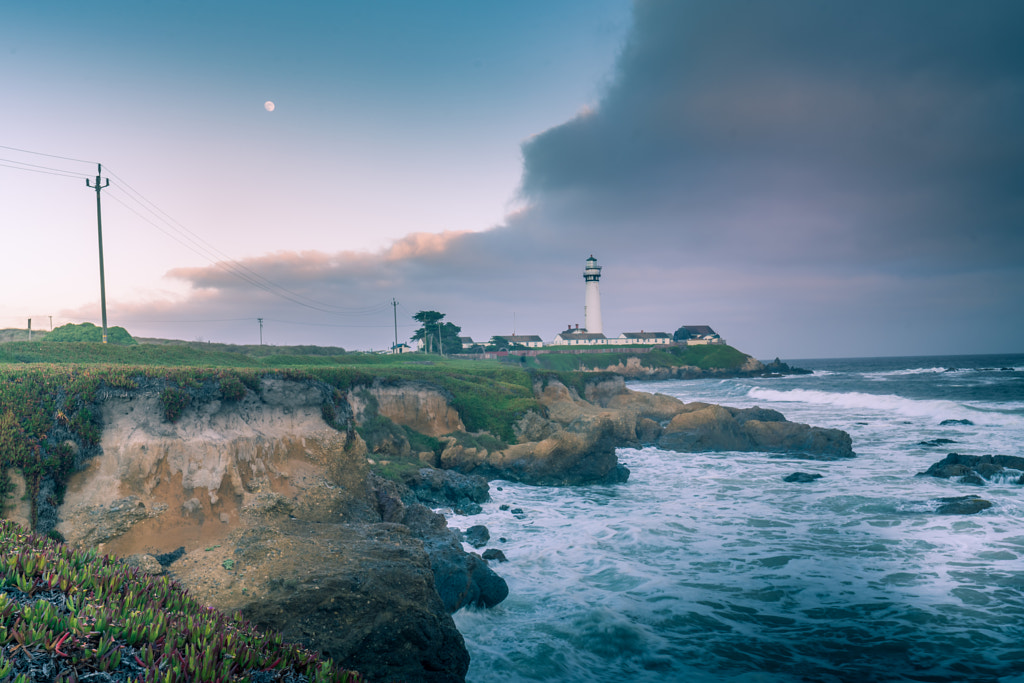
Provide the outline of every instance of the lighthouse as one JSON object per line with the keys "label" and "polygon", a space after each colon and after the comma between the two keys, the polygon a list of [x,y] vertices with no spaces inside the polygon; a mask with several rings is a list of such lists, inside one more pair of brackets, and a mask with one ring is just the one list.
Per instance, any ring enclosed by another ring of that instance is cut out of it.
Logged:
{"label": "lighthouse", "polygon": [[588,333],[594,333],[603,334],[603,327],[600,302],[599,283],[601,275],[601,268],[592,254],[587,260],[584,272],[585,286],[585,300],[584,317],[585,327]]}

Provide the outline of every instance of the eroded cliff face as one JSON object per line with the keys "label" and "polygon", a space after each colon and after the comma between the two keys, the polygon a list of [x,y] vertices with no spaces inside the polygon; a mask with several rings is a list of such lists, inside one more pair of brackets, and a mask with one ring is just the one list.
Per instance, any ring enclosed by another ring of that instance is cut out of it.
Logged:
{"label": "eroded cliff face", "polygon": [[103,429],[100,454],[89,461],[85,470],[71,476],[56,528],[74,545],[106,544],[104,549],[122,556],[140,552],[165,552],[183,545],[189,548],[216,541],[242,520],[244,511],[289,504],[302,494],[312,495],[332,480],[344,485],[333,504],[344,512],[357,515],[364,495],[359,486],[368,472],[362,440],[330,428],[321,417],[321,396],[315,387],[283,380],[264,379],[259,397],[251,392],[239,402],[212,401],[187,409],[178,421],[170,423],[164,418],[157,391],[124,394],[102,403]]}
{"label": "eroded cliff face", "polygon": [[347,399],[353,410],[356,419],[361,421],[372,410],[400,425],[406,426],[428,436],[437,437],[459,431],[465,431],[465,427],[458,413],[451,405],[452,397],[438,388],[415,382],[375,382],[372,386],[355,388],[348,392]]}
{"label": "eroded cliff face", "polygon": [[[166,420],[157,388],[121,392],[103,400],[101,452],[70,478],[56,527],[73,546],[99,545],[100,550],[128,558],[151,571],[165,571],[210,605],[229,610],[240,609],[256,622],[321,651],[372,678],[418,681],[463,681],[469,656],[449,612],[482,599],[480,593],[439,597],[435,582],[452,579],[436,572],[428,548],[443,547],[449,560],[446,571],[481,577],[492,585],[486,598],[493,601],[495,581],[505,585],[478,557],[466,555],[441,516],[418,504],[403,505],[391,484],[370,474],[365,445],[354,429],[340,431],[328,425],[323,418],[324,389],[311,382],[263,379],[258,392],[249,391],[241,401],[195,400],[173,424]],[[434,433],[462,426],[443,393],[419,387],[369,387],[382,415],[395,415]],[[346,416],[353,414],[350,406],[340,405]]]}

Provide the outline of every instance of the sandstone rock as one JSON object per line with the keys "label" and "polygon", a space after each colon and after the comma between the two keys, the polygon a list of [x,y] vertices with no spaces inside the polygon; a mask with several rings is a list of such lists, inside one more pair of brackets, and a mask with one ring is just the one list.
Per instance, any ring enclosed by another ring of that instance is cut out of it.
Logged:
{"label": "sandstone rock", "polygon": [[654,445],[663,432],[661,425],[648,417],[643,417],[638,420],[636,429],[637,435],[637,439],[641,445]]}
{"label": "sandstone rock", "polygon": [[521,417],[513,427],[513,430],[519,442],[540,441],[552,436],[560,429],[557,424],[533,411],[529,411]]}
{"label": "sandstone rock", "polygon": [[853,457],[852,442],[848,434],[840,430],[826,429],[785,421],[784,417],[776,411],[753,408],[744,410],[712,405],[676,415],[666,427],[658,442],[660,448],[682,452],[717,451],[742,451],[784,453],[790,456],[824,460]]}
{"label": "sandstone rock", "polygon": [[456,431],[466,431],[458,412],[452,406],[453,398],[449,392],[433,385],[409,381],[388,383],[377,381],[368,387],[358,387],[348,393],[348,401],[358,422],[370,411],[388,418],[397,424],[409,427],[423,434],[436,437]]}

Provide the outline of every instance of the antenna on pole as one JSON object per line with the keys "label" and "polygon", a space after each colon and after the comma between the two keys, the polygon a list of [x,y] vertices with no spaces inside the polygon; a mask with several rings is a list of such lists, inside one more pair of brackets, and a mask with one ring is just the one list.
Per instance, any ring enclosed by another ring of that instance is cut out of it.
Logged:
{"label": "antenna on pole", "polygon": [[393,298],[391,303],[393,307],[394,321],[394,345],[391,353],[398,353],[397,323],[397,308],[398,302]]}
{"label": "antenna on pole", "polygon": [[109,178],[105,179],[101,179],[102,168],[101,164],[97,164],[97,175],[95,178],[95,184],[91,183],[89,179],[86,179],[87,187],[94,188],[96,192],[97,212],[97,224],[99,255],[99,264],[101,299],[102,325],[102,343],[106,344],[108,340],[107,329],[107,319],[105,295],[105,285],[103,251],[101,211],[101,190],[109,186],[110,183]]}

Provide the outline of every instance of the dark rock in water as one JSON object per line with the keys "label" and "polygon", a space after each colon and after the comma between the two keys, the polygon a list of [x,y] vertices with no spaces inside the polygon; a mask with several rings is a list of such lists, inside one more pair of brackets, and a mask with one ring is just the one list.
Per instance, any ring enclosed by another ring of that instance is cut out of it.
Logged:
{"label": "dark rock in water", "polygon": [[919,445],[929,447],[937,447],[950,444],[955,443],[955,441],[951,439],[945,438],[935,438],[937,439],[927,440],[919,442]]}
{"label": "dark rock in water", "polygon": [[489,531],[485,525],[475,525],[467,529],[463,536],[464,540],[475,548],[480,548],[487,544],[490,538]]}
{"label": "dark rock in water", "polygon": [[451,613],[465,606],[492,607],[506,598],[508,594],[508,587],[505,581],[491,570],[480,556],[474,553],[466,553],[462,548],[460,535],[448,528],[442,516],[434,513],[421,504],[408,507],[404,522],[414,534],[422,540],[434,575],[434,583],[445,609]]}
{"label": "dark rock in water", "polygon": [[501,550],[492,548],[484,551],[482,555],[483,559],[488,561],[492,560],[496,560],[500,562],[508,562],[507,558]]}
{"label": "dark rock in water", "polygon": [[513,515],[523,515],[524,511],[520,508],[514,508],[510,510]]}
{"label": "dark rock in water", "polygon": [[781,361],[777,356],[774,360],[763,365],[763,370],[765,374],[772,375],[803,375],[812,374],[812,371],[791,366],[786,363]]}
{"label": "dark rock in water", "polygon": [[939,514],[962,515],[975,514],[981,511],[992,507],[992,503],[977,496],[970,495],[970,496],[944,498],[937,499],[941,504],[936,511]]}
{"label": "dark rock in water", "polygon": [[962,483],[977,485],[983,485],[983,480],[992,480],[995,476],[1005,474],[1007,470],[1024,471],[1024,457],[997,455],[973,456],[950,453],[943,459],[916,476],[929,476],[944,478],[960,477]]}
{"label": "dark rock in water", "polygon": [[502,504],[499,506],[499,510],[504,511],[508,511],[511,507],[507,504]]}
{"label": "dark rock in water", "polygon": [[477,475],[467,475],[455,471],[429,468],[420,469],[402,482],[410,488],[418,501],[429,506],[450,506],[457,514],[466,515],[479,514],[482,510],[480,504],[489,500],[489,485],[484,477]]}
{"label": "dark rock in water", "polygon": [[973,426],[974,424],[971,420],[967,419],[947,419],[940,422],[940,426],[963,425],[969,426]]}
{"label": "dark rock in water", "polygon": [[625,483],[628,479],[630,475],[630,470],[624,465],[618,463],[612,473],[612,475],[606,483]]}
{"label": "dark rock in water", "polygon": [[797,483],[809,483],[821,478],[822,478],[822,475],[817,473],[795,472],[783,478],[784,482]]}

